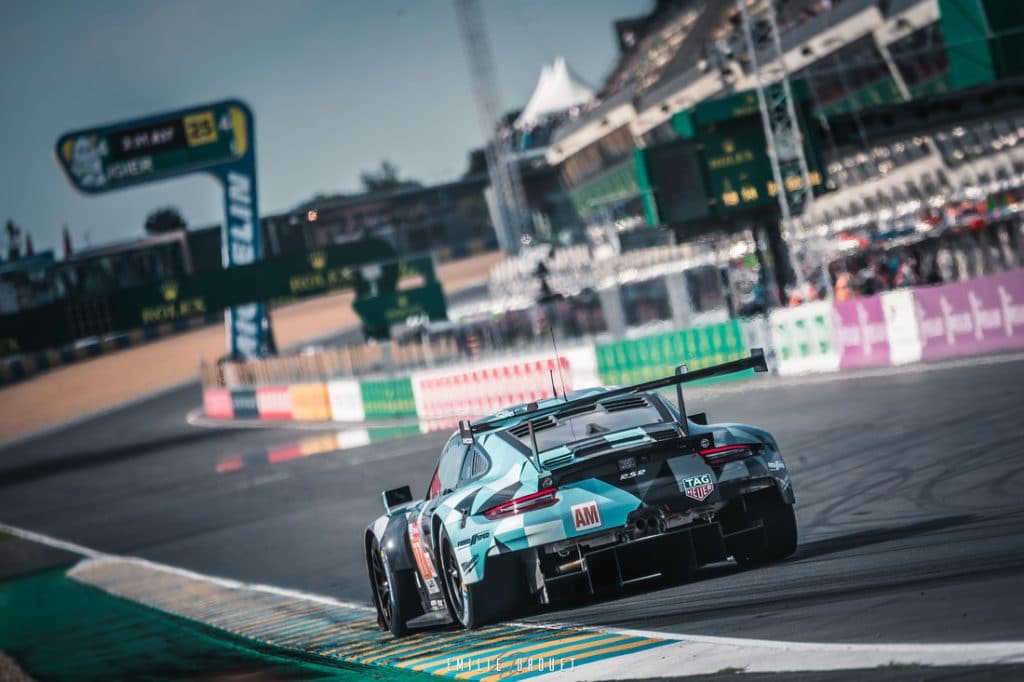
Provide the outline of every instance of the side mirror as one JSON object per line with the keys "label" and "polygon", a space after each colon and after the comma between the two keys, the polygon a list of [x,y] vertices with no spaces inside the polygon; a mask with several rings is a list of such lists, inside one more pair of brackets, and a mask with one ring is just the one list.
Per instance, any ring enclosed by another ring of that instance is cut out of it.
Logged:
{"label": "side mirror", "polygon": [[383,503],[387,514],[390,516],[401,507],[412,502],[413,498],[410,486],[406,485],[401,487],[382,492]]}
{"label": "side mirror", "polygon": [[708,423],[708,418],[706,413],[702,412],[688,415],[688,418],[693,422],[697,424],[706,426]]}

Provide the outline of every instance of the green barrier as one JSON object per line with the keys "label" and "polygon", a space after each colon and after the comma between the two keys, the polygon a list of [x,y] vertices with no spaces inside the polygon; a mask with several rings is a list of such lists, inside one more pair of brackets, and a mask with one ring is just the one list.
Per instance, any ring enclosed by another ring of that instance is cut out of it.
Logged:
{"label": "green barrier", "polygon": [[366,420],[402,417],[416,417],[416,407],[410,378],[405,377],[401,379],[360,382],[360,389]]}
{"label": "green barrier", "polygon": [[[744,357],[750,352],[744,342],[740,323],[737,319],[722,323],[595,346],[597,366],[601,381],[606,385],[623,385],[643,382],[672,374],[678,364],[686,364],[690,371]],[[746,373],[731,376],[745,376]]]}

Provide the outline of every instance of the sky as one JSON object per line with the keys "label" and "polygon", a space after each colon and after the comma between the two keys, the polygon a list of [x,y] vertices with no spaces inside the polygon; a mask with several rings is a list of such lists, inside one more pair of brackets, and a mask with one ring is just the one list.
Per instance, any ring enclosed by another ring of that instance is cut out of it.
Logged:
{"label": "sky", "polygon": [[[432,183],[454,179],[466,170],[468,151],[483,141],[452,0],[3,0],[0,6],[0,126],[3,153],[0,165],[0,222],[9,219],[31,234],[36,251],[59,246],[62,226],[68,225],[75,246],[102,244],[141,236],[146,215],[157,206],[176,206],[191,227],[222,222],[221,192],[211,177],[196,175],[95,196],[78,195],[61,174],[51,150],[60,133],[233,97],[246,101],[254,111],[261,214],[285,211],[316,194],[359,190],[359,172],[374,169],[386,158],[398,166],[402,177]],[[597,88],[616,60],[613,20],[646,12],[653,0],[482,0],[493,48],[503,109],[522,108],[530,96],[542,65],[560,54],[586,83]]]}

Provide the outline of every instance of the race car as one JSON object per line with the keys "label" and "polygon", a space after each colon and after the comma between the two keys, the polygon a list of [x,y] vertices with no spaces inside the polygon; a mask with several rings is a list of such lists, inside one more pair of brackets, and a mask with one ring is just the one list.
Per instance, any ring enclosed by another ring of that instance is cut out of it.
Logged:
{"label": "race car", "polygon": [[[365,556],[379,626],[399,637],[409,632],[411,622],[447,618],[468,629],[507,617],[524,604],[549,604],[567,596],[592,595],[658,576],[681,580],[704,564],[734,558],[740,565],[751,566],[783,559],[793,553],[797,544],[793,486],[775,439],[762,428],[732,423],[708,424],[705,414],[686,415],[681,384],[740,371],[767,372],[763,351],[754,348],[749,357],[688,373],[682,365],[673,376],[624,387],[585,389],[504,410],[475,422],[463,421],[443,449],[423,499],[414,500],[409,485],[383,492],[385,511],[365,532]],[[675,386],[676,405],[658,391]]]}

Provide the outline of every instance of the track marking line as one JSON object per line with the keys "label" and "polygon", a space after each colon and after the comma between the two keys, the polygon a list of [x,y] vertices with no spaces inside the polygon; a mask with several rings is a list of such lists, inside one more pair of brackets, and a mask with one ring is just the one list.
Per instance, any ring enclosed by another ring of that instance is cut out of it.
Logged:
{"label": "track marking line", "polygon": [[74,543],[68,542],[49,536],[6,524],[0,522],[0,531],[14,537],[77,554],[91,558],[99,558],[107,555],[97,551]]}

